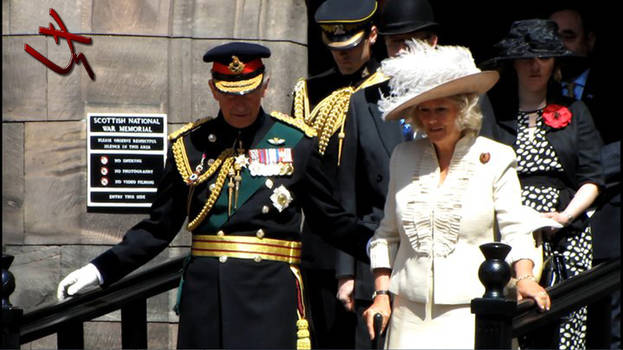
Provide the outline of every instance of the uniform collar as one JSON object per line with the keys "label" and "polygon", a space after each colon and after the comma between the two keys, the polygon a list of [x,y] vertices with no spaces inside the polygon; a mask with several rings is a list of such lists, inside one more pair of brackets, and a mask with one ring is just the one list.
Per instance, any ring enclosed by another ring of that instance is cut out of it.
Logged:
{"label": "uniform collar", "polygon": [[261,106],[256,119],[250,126],[243,128],[235,128],[226,122],[220,110],[215,121],[219,135],[220,143],[223,147],[229,148],[227,147],[239,146],[239,141],[241,141],[243,148],[249,148],[252,144],[257,133],[266,122],[266,116],[263,109]]}
{"label": "uniform collar", "polygon": [[[379,66],[379,64],[374,58],[370,58],[359,70],[352,74],[348,75],[342,75],[344,81],[348,82],[348,85],[357,86],[373,74],[374,74]],[[339,75],[339,71],[336,67],[336,70]]]}

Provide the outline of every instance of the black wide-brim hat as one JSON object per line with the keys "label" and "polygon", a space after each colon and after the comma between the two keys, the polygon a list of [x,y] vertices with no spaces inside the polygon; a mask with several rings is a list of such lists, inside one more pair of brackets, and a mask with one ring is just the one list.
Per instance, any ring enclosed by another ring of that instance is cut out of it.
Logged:
{"label": "black wide-brim hat", "polygon": [[208,51],[203,57],[204,62],[214,62],[211,71],[214,84],[217,90],[223,93],[237,95],[244,95],[252,92],[262,85],[264,75],[265,67],[261,59],[270,57],[271,53],[267,47],[258,44],[243,42],[233,42],[217,46]]}
{"label": "black wide-brim hat", "polygon": [[415,32],[425,30],[438,30],[439,24],[435,22],[433,10],[430,4],[427,0],[385,0],[379,18],[379,34],[384,35],[396,35]]}
{"label": "black wide-brim hat", "polygon": [[529,19],[516,21],[512,23],[509,34],[503,39],[493,46],[499,50],[497,56],[482,63],[480,67],[488,67],[497,66],[504,62],[509,60],[535,58],[580,58],[576,54],[566,48],[558,34],[558,27],[555,21],[543,19]]}
{"label": "black wide-brim hat", "polygon": [[365,38],[371,26],[373,18],[377,9],[377,2],[374,0],[328,0],[320,5],[315,14],[314,18],[316,22],[321,27],[323,43],[331,50],[347,50],[355,47],[361,43]]}

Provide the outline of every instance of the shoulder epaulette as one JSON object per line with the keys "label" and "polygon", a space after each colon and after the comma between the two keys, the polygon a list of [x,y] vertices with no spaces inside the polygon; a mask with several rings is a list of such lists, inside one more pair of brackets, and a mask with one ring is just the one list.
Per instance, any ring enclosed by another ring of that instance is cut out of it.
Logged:
{"label": "shoulder epaulette", "polygon": [[179,129],[173,132],[168,135],[168,139],[169,141],[173,140],[186,133],[192,130],[206,122],[214,118],[210,117],[207,117],[205,118],[199,119],[193,122],[190,122],[186,124]]}
{"label": "shoulder epaulette", "polygon": [[374,73],[363,82],[356,88],[356,91],[361,89],[365,89],[367,87],[381,83],[390,79],[391,77],[377,70],[375,73]]}
{"label": "shoulder epaulette", "polygon": [[296,118],[283,113],[277,111],[273,111],[270,115],[274,118],[284,123],[297,128],[304,132],[307,137],[315,137],[317,134],[315,129],[305,123],[303,119]]}

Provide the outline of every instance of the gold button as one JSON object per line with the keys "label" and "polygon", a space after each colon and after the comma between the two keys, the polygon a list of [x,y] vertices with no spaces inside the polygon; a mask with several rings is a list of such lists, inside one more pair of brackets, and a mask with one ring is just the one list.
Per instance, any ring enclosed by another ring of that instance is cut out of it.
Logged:
{"label": "gold button", "polygon": [[261,255],[260,257],[259,255],[255,257],[254,260],[255,262],[259,262],[258,263],[262,261]]}
{"label": "gold button", "polygon": [[287,202],[288,199],[286,195],[282,193],[280,193],[277,197],[277,201],[281,206],[285,206]]}
{"label": "gold button", "polygon": [[271,179],[267,179],[265,182],[265,186],[270,189],[272,189],[272,188],[274,184],[272,180]]}
{"label": "gold button", "polygon": [[267,214],[269,212],[270,208],[266,205],[264,205],[261,210],[263,214]]}
{"label": "gold button", "polygon": [[225,235],[224,231],[221,230],[217,232],[217,236],[219,237],[223,237]]}
{"label": "gold button", "polygon": [[256,232],[256,236],[259,238],[263,238],[265,234],[263,230],[261,229],[260,229]]}
{"label": "gold button", "polygon": [[220,255],[219,260],[221,263],[225,263],[226,262],[228,257],[226,256],[221,256]]}
{"label": "gold button", "polygon": [[216,140],[216,136],[213,134],[209,134],[208,138],[209,142],[214,143]]}
{"label": "gold button", "polygon": [[215,161],[215,159],[212,159],[212,158],[208,160],[207,164],[210,166],[212,166]]}

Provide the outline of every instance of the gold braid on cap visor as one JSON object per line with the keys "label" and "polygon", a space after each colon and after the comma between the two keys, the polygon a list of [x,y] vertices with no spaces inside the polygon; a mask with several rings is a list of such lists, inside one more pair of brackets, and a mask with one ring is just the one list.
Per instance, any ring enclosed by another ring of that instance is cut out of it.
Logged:
{"label": "gold braid on cap visor", "polygon": [[234,81],[220,80],[215,80],[214,84],[220,91],[232,93],[238,93],[247,91],[254,90],[261,84],[265,74],[261,74],[257,76],[250,79]]}

